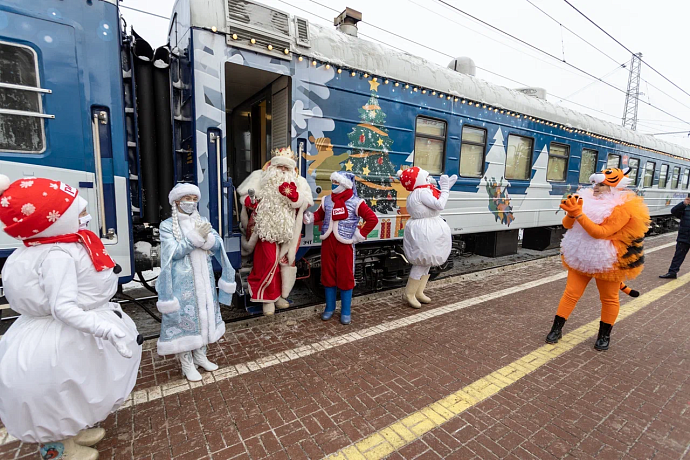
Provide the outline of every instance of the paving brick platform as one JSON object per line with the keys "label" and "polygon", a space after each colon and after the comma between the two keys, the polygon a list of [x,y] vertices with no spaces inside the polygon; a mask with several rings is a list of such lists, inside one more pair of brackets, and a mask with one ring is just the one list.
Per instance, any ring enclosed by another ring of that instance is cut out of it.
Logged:
{"label": "paving brick platform", "polygon": [[[146,343],[139,380],[130,401],[102,424],[109,434],[98,446],[102,459],[200,459],[325,458],[382,458],[373,447],[360,457],[353,448],[412,415],[542,348],[566,281],[558,260],[550,260],[472,279],[440,284],[427,291],[435,303],[418,311],[408,308],[396,297],[387,296],[354,305],[352,326],[344,327],[335,319],[324,323],[317,317],[260,325],[229,331],[221,342],[210,347],[210,357],[222,367],[216,373],[205,373],[203,383],[190,385],[183,380],[177,363],[170,357],[157,357],[154,344]],[[682,458],[690,454],[690,282],[644,300],[667,282],[656,277],[666,271],[673,252],[671,235],[648,240],[647,248],[663,247],[648,255],[644,273],[629,285],[642,292],[636,311],[613,326],[611,350],[603,354],[592,349],[594,339],[586,338],[479,401],[433,426],[413,428],[420,433],[406,440],[388,458]],[[598,320],[600,307],[596,290],[592,283],[564,328],[565,334]],[[36,447],[0,437],[0,459],[36,458]],[[622,311],[632,299],[623,295]]]}

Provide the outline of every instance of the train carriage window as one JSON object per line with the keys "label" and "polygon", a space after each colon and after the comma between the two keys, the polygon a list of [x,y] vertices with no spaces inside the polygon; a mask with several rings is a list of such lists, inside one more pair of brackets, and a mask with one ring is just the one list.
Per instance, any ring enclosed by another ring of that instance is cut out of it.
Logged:
{"label": "train carriage window", "polygon": [[594,150],[588,149],[582,149],[582,156],[580,166],[579,183],[583,184],[587,183],[588,185],[590,176],[596,172],[596,169],[598,157],[598,152]]}
{"label": "train carriage window", "polygon": [[648,161],[646,164],[645,168],[645,172],[643,186],[646,187],[651,187],[653,184],[654,175],[655,171],[655,162]]}
{"label": "train carriage window", "polygon": [[562,182],[566,180],[570,147],[564,144],[552,143],[550,147],[547,169],[547,181],[557,181]]}
{"label": "train carriage window", "polygon": [[688,189],[690,180],[690,169],[688,169],[686,168],[684,172],[682,182],[682,186],[684,189]]}
{"label": "train carriage window", "polygon": [[414,155],[414,165],[426,170],[431,174],[441,174],[443,171],[443,164],[445,147],[446,129],[447,125],[445,121],[423,117],[418,117],[416,121],[415,146]]}
{"label": "train carriage window", "polygon": [[630,158],[628,161],[628,166],[630,169],[628,176],[630,178],[632,186],[633,185],[637,185],[638,174],[639,172],[639,159],[635,158]]}
{"label": "train carriage window", "polygon": [[505,175],[506,179],[524,180],[529,180],[532,163],[532,156],[534,139],[512,134],[508,136],[508,146],[506,163],[505,168]]}
{"label": "train carriage window", "polygon": [[37,57],[35,51],[27,46],[0,42],[0,92],[0,152],[40,153],[45,150],[44,119],[37,115],[42,115],[42,106],[41,93],[37,90],[40,86]]}
{"label": "train carriage window", "polygon": [[681,168],[679,167],[674,167],[671,180],[671,189],[675,189],[678,188],[679,178],[680,180],[680,174]]}
{"label": "train carriage window", "polygon": [[669,166],[667,164],[663,164],[661,165],[660,176],[658,186],[658,188],[666,188],[667,182],[668,170]]}
{"label": "train carriage window", "polygon": [[620,168],[621,160],[621,156],[617,154],[608,154],[607,163],[607,168]]}
{"label": "train carriage window", "polygon": [[486,147],[487,131],[484,129],[467,126],[463,126],[462,137],[460,161],[460,176],[467,177],[481,177],[484,166],[484,156]]}

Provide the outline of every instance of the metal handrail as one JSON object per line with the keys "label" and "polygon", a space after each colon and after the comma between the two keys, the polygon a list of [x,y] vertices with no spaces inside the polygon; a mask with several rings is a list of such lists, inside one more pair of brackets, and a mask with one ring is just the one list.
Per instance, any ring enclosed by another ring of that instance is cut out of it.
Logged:
{"label": "metal handrail", "polygon": [[38,87],[29,86],[6,83],[0,82],[0,88],[3,88],[19,90],[33,92],[48,94],[52,94],[52,90]]}
{"label": "metal handrail", "polygon": [[96,190],[99,209],[99,215],[101,234],[102,237],[107,237],[105,213],[103,176],[101,160],[102,162],[101,154],[99,124],[101,118],[106,116],[104,111],[101,111],[93,114],[92,125],[94,149],[95,168],[96,172],[97,185]]}
{"label": "metal handrail", "polygon": [[45,114],[38,112],[23,111],[19,110],[5,109],[0,108],[0,115],[8,115],[23,116],[36,118],[53,119],[55,118],[55,115]]}

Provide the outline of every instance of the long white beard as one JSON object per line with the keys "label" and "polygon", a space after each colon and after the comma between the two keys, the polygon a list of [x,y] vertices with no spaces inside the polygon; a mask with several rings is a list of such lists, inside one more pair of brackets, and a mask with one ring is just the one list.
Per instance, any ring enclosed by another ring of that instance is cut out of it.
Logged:
{"label": "long white beard", "polygon": [[291,205],[291,201],[279,193],[279,186],[285,182],[296,182],[296,175],[269,166],[262,179],[262,185],[257,193],[258,205],[255,218],[255,229],[260,239],[280,244],[287,242],[292,239],[295,225],[295,210]]}

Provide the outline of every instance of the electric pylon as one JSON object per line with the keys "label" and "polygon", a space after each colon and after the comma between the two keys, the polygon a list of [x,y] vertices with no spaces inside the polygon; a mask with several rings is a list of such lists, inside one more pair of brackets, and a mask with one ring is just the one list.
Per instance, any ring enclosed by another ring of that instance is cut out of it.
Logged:
{"label": "electric pylon", "polygon": [[632,55],[629,71],[629,80],[626,95],[624,113],[622,121],[622,126],[627,127],[632,130],[636,130],[638,111],[638,104],[640,92],[641,70],[641,63],[642,53],[637,53]]}

